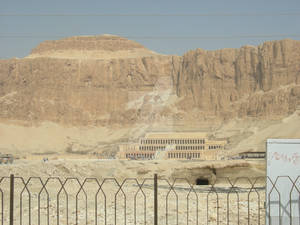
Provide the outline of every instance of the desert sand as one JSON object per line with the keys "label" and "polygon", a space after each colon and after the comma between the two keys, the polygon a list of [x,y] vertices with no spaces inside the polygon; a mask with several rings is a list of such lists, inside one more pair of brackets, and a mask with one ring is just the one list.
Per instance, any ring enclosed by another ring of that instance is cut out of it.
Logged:
{"label": "desert sand", "polygon": [[[164,161],[145,161],[78,159],[63,159],[44,162],[40,160],[17,160],[13,165],[1,165],[0,174],[15,174],[15,222],[19,223],[20,219],[27,225],[30,216],[31,223],[38,223],[39,217],[42,224],[46,223],[48,214],[50,224],[57,224],[57,212],[59,211],[59,224],[65,224],[68,220],[69,224],[85,224],[95,224],[96,219],[98,224],[114,224],[153,224],[153,174],[158,173],[158,212],[159,222],[163,224],[218,224],[236,223],[246,224],[249,218],[250,224],[264,224],[264,212],[263,204],[265,197],[264,189],[265,185],[264,171],[265,167],[264,161],[251,161],[239,160],[234,162]],[[8,222],[9,192],[9,178],[3,178],[0,183],[0,188],[3,194],[4,206],[4,221]],[[195,184],[196,178],[207,178],[211,184],[200,186]],[[248,179],[244,177],[250,176],[254,179]],[[49,212],[47,205],[49,199]],[[235,189],[231,189],[234,184]]]}

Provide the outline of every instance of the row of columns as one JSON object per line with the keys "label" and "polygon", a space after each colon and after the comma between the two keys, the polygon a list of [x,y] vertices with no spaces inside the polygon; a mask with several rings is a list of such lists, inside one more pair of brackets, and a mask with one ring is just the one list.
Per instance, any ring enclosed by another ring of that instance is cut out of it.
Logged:
{"label": "row of columns", "polygon": [[142,139],[141,142],[141,144],[205,144],[205,139]]}
{"label": "row of columns", "polygon": [[145,158],[150,159],[154,158],[154,154],[150,153],[128,153],[124,156],[126,156],[126,158],[132,158],[130,157],[135,158]]}
{"label": "row of columns", "polygon": [[[192,145],[188,146],[176,146],[175,149],[178,150],[204,150],[205,148],[205,146],[195,146]],[[149,151],[164,150],[165,150],[165,146],[139,146],[139,150]]]}
{"label": "row of columns", "polygon": [[219,145],[216,145],[212,146],[210,144],[209,149],[220,149],[223,148]]}
{"label": "row of columns", "polygon": [[149,151],[153,150],[151,151],[161,150],[165,150],[165,146],[139,146],[139,150],[151,150]]}
{"label": "row of columns", "polygon": [[204,150],[205,148],[205,146],[176,146],[176,150]]}
{"label": "row of columns", "polygon": [[201,154],[199,153],[184,153],[180,152],[176,153],[171,152],[173,153],[168,153],[168,158],[201,158]]}

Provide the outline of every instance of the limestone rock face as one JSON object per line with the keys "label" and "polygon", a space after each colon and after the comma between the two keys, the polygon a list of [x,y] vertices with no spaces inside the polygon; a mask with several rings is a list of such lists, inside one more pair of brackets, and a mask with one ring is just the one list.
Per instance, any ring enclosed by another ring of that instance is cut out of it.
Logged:
{"label": "limestone rock face", "polygon": [[133,58],[137,57],[146,56],[157,55],[156,53],[147,49],[140,44],[136,42],[120,37],[112,35],[102,35],[98,36],[78,36],[67,38],[61,40],[47,41],[43,42],[33,49],[31,53],[27,58],[47,57],[54,58],[82,59],[101,59],[124,58]]}
{"label": "limestone rock face", "polygon": [[300,83],[300,42],[291,40],[284,40],[280,41],[267,42],[260,46],[256,47],[246,46],[239,49],[225,49],[214,51],[206,51],[199,49],[186,53],[183,57],[181,67],[179,68],[175,83],[178,96],[184,99],[177,105],[187,111],[196,108],[208,114],[212,114],[218,117],[226,118],[239,117],[266,117],[270,118],[282,115],[286,115],[294,111],[299,102],[299,95],[298,91]]}
{"label": "limestone rock face", "polygon": [[128,107],[129,102],[139,98],[139,96],[152,91],[156,83],[165,76],[169,76],[171,72],[171,61],[170,57],[159,56],[155,57],[144,57],[132,59],[90,60],[84,60],[43,58],[15,60],[0,60],[0,83],[1,87],[0,92],[0,117],[3,119],[14,119],[30,121],[50,121],[75,125],[79,124],[86,125],[104,125],[108,123],[121,123],[134,122],[136,119],[132,111],[138,111],[133,107]]}
{"label": "limestone rock face", "polygon": [[285,116],[295,111],[300,102],[300,41],[287,40],[267,42],[258,47],[246,46],[239,49],[225,49],[214,51],[207,51],[200,49],[187,52],[184,56],[168,56],[155,53],[135,42],[119,37],[107,35],[91,37],[74,37],[56,41],[49,41],[41,43],[28,57],[21,59],[0,60],[0,120],[19,120],[33,122],[50,121],[63,124],[76,125],[97,125],[106,126],[111,124],[128,125],[142,122],[147,123],[158,121],[166,122],[171,120],[175,123],[206,120],[210,118],[214,121],[239,117],[243,118],[248,117],[275,118]]}

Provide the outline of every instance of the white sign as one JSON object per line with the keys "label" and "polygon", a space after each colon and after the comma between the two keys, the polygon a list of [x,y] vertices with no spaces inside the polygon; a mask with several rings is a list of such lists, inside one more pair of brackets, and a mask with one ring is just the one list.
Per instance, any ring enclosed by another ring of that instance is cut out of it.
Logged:
{"label": "white sign", "polygon": [[267,139],[267,172],[266,203],[266,224],[277,225],[300,225],[300,139]]}

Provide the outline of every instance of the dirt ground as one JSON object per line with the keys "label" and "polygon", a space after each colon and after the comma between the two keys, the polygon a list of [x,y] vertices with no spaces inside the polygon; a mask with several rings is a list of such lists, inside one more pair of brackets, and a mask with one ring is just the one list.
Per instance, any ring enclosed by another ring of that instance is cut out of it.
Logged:
{"label": "dirt ground", "polygon": [[55,176],[64,178],[67,177],[76,177],[81,178],[94,177],[98,179],[113,177],[121,180],[127,178],[152,178],[156,172],[160,178],[170,179],[179,178],[186,178],[193,184],[197,178],[205,177],[211,181],[212,183],[214,179],[221,177],[228,177],[232,178],[241,177],[254,177],[265,176],[265,160],[236,160],[214,161],[184,160],[126,160],[104,159],[90,159],[86,158],[78,159],[56,159],[60,156],[56,156],[55,159],[48,158],[48,161],[44,162],[41,157],[34,160],[15,160],[13,164],[0,165],[0,172],[1,176],[7,176],[12,173],[16,176],[28,177],[32,176],[45,177]]}
{"label": "dirt ground", "polygon": [[[44,161],[40,160],[17,160],[11,165],[0,165],[0,176],[8,176],[13,173],[16,177],[23,177],[25,179],[15,178],[15,221],[17,225],[21,219],[23,224],[29,224],[29,220],[35,224],[46,224],[49,217],[49,224],[56,224],[59,217],[59,224],[77,224],[94,224],[104,224],[153,224],[154,211],[153,198],[154,189],[153,178],[154,173],[158,173],[158,210],[159,224],[228,224],[247,224],[249,219],[249,224],[264,224],[264,213],[263,203],[265,198],[264,185],[265,165],[264,161],[244,161],[246,160],[205,162],[197,161],[160,161],[150,160],[144,161],[81,159],[65,159]],[[8,221],[9,197],[9,179],[5,178],[0,182],[1,196],[4,200],[3,215],[4,222]],[[198,178],[206,179],[210,183],[206,185],[195,185]],[[262,177],[258,179],[248,179],[244,177]],[[79,178],[66,180],[69,176]],[[28,181],[28,177],[42,177],[40,178],[32,178]],[[233,183],[236,188],[232,189]]]}

